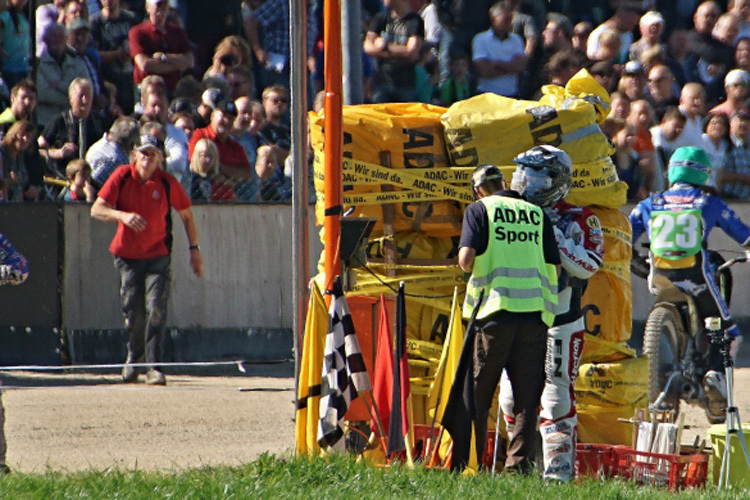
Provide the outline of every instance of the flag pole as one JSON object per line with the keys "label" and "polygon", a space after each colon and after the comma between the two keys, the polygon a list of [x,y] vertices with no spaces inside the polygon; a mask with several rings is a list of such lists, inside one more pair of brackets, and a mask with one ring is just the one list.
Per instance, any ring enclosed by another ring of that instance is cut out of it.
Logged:
{"label": "flag pole", "polygon": [[324,178],[325,182],[324,195],[325,210],[324,215],[325,279],[328,285],[332,284],[333,277],[339,274],[338,248],[340,229],[340,218],[342,211],[341,161],[343,148],[342,85],[342,56],[340,0],[324,0],[324,44],[325,48],[324,59],[324,76],[325,80],[324,125],[325,129],[324,144]]}
{"label": "flag pole", "polygon": [[[430,428],[428,434],[428,445],[432,445],[431,440],[436,427],[438,411],[442,398],[442,393],[445,377],[445,370],[443,370],[439,381],[438,384],[437,398]],[[455,306],[458,299],[458,287],[455,285],[454,290],[453,300],[451,308],[451,320],[448,322],[450,327],[456,319],[455,317]],[[448,333],[444,341],[444,346],[447,346],[452,339],[452,329],[448,328]],[[428,446],[426,457],[427,455],[431,459],[433,454],[430,449],[432,446]],[[433,445],[437,447],[439,444],[439,439]],[[440,433],[442,437],[442,429]]]}
{"label": "flag pole", "polygon": [[[368,412],[370,415],[371,419],[375,421],[377,430],[377,436],[385,454],[387,451],[387,446],[385,442],[386,436],[383,424],[381,420],[377,403],[373,395],[371,390],[364,392],[362,397]],[[369,403],[366,396],[368,392],[372,401],[372,407]]]}

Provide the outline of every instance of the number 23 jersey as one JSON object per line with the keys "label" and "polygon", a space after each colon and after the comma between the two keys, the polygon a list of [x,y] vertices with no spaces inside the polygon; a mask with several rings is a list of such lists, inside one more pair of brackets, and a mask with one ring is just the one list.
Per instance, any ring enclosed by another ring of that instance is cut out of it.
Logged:
{"label": "number 23 jersey", "polygon": [[667,268],[683,268],[696,266],[701,250],[706,248],[709,234],[714,227],[719,227],[742,246],[750,245],[750,228],[741,221],[734,211],[719,198],[703,191],[698,187],[684,183],[677,183],[662,193],[654,194],[642,201],[634,208],[629,217],[631,224],[634,244],[643,233],[647,231],[656,267]]}

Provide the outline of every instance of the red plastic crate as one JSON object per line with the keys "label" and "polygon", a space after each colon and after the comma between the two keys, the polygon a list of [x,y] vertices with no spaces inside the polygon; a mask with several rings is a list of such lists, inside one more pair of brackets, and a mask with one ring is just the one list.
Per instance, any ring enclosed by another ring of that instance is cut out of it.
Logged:
{"label": "red plastic crate", "polygon": [[638,483],[659,486],[668,486],[670,490],[690,488],[699,488],[704,487],[707,479],[709,455],[705,454],[664,454],[636,451],[629,447],[618,446],[611,449],[615,460],[613,474],[624,479],[633,480]]}
{"label": "red plastic crate", "polygon": [[576,460],[575,465],[576,477],[586,477],[603,478],[612,476],[615,463],[615,456],[613,452],[614,445],[590,443],[578,443],[576,447]]}

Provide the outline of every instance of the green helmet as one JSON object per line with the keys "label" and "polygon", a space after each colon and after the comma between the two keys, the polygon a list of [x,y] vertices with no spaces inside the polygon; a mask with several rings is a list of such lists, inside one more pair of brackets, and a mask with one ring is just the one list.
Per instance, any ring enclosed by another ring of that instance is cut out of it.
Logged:
{"label": "green helmet", "polygon": [[668,174],[669,183],[683,182],[697,186],[703,186],[707,185],[711,176],[711,163],[708,154],[700,147],[685,146],[676,149],[669,161]]}

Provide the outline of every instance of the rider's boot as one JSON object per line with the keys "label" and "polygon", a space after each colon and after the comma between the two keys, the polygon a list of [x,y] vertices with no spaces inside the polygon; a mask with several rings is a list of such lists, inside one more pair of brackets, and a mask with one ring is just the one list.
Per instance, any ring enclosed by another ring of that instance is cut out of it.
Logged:
{"label": "rider's boot", "polygon": [[710,370],[703,376],[703,387],[708,400],[706,411],[713,418],[718,420],[724,417],[727,400],[726,376],[721,372],[714,370]]}

